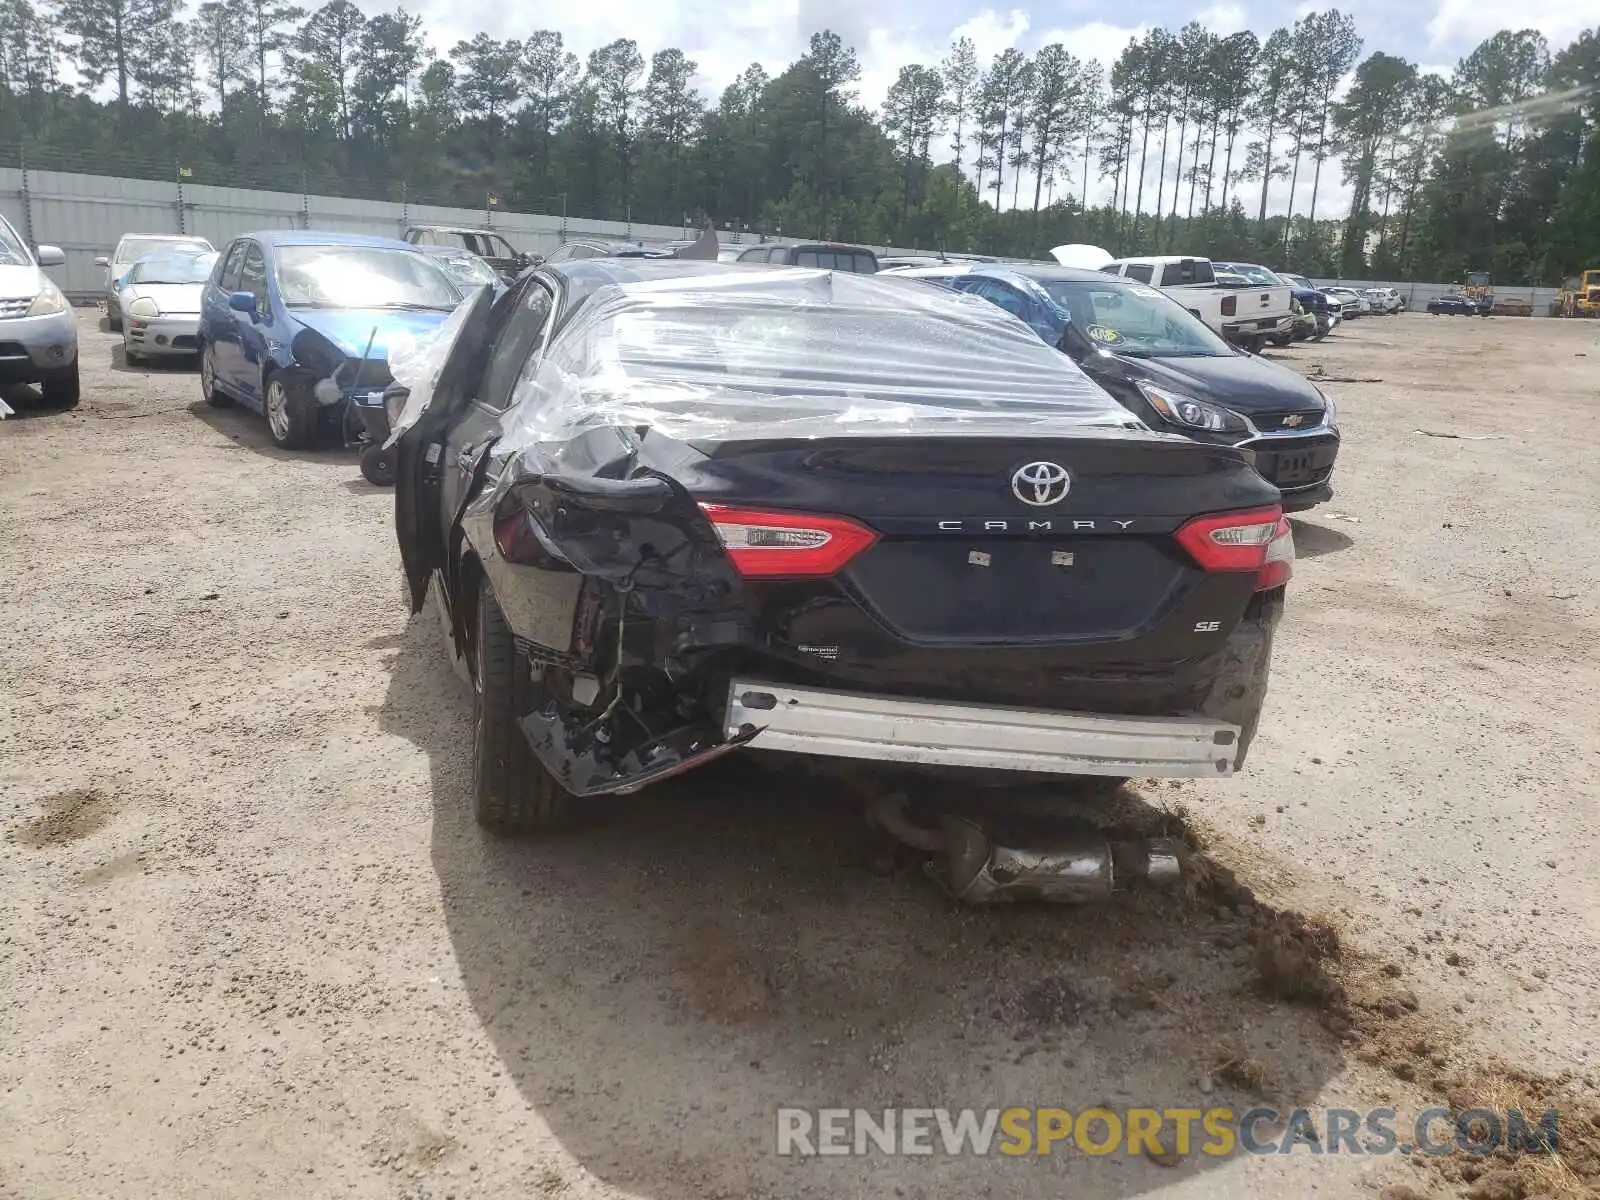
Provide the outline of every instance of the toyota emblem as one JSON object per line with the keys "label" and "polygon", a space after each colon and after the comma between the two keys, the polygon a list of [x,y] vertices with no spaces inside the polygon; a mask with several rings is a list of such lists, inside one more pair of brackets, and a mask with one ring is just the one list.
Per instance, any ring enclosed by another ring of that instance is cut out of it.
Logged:
{"label": "toyota emblem", "polygon": [[1012,475],[1012,491],[1019,500],[1028,505],[1040,507],[1057,504],[1066,498],[1070,489],[1070,477],[1068,471],[1057,463],[1045,461],[1028,462]]}

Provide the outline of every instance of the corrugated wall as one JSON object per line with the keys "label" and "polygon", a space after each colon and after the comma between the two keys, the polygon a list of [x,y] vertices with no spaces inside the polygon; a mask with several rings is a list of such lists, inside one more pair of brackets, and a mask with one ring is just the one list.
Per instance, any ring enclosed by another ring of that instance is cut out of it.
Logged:
{"label": "corrugated wall", "polygon": [[108,255],[125,233],[185,233],[206,237],[218,246],[241,233],[267,228],[319,229],[397,237],[411,224],[483,226],[486,222],[505,234],[517,248],[545,254],[569,239],[585,235],[658,241],[685,237],[684,228],[563,218],[556,216],[439,207],[245,189],[29,170],[25,192],[21,170],[5,168],[0,169],[0,209],[32,242],[58,245],[66,252],[67,264],[50,272],[63,289],[74,295],[98,295],[103,285],[103,270],[92,263],[95,256]]}
{"label": "corrugated wall", "polygon": [[[217,247],[238,234],[265,228],[321,229],[396,237],[412,224],[492,226],[523,250],[546,254],[564,241],[584,235],[659,241],[692,236],[694,231],[676,227],[564,218],[560,216],[463,209],[181,183],[32,170],[25,177],[19,169],[0,167],[0,209],[31,241],[58,245],[66,252],[67,264],[50,272],[72,296],[99,295],[104,273],[92,264],[94,257],[109,254],[123,233],[187,233],[208,237]],[[1457,290],[1455,284],[1327,280],[1320,282],[1358,288],[1393,285],[1407,298],[1410,309],[1421,310],[1431,298]],[[1537,316],[1546,315],[1558,292],[1554,288],[1496,287],[1497,298],[1529,299]],[[882,247],[882,253],[913,254],[918,250]],[[741,241],[737,235],[718,233],[725,243]]]}

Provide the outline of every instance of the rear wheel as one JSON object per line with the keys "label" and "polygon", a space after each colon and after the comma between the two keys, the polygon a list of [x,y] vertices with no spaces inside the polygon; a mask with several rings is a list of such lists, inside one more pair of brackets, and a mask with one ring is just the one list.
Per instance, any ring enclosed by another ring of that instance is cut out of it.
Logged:
{"label": "rear wheel", "polygon": [[75,365],[70,372],[45,381],[40,385],[45,403],[49,406],[59,408],[75,408],[80,402],[80,377],[78,369]]}
{"label": "rear wheel", "polygon": [[304,449],[315,445],[319,427],[315,405],[306,397],[293,394],[278,375],[267,376],[264,391],[264,407],[272,440],[278,447],[286,449]]}
{"label": "rear wheel", "polygon": [[474,733],[473,744],[473,816],[480,826],[497,833],[534,832],[558,827],[568,815],[571,796],[560,787],[535,756],[518,722],[534,705],[536,691],[525,654],[519,650],[486,578],[479,583],[476,620],[473,636]]}
{"label": "rear wheel", "polygon": [[202,397],[206,403],[214,407],[232,407],[233,400],[217,388],[213,348],[209,343],[203,343],[200,352],[200,384]]}

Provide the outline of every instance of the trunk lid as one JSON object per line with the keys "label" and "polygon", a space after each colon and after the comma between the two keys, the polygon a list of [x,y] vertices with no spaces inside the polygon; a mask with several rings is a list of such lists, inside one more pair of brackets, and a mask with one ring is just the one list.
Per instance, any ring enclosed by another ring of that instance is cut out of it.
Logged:
{"label": "trunk lid", "polygon": [[[830,628],[843,639],[884,639],[925,647],[1128,644],[1148,639],[1154,656],[1170,658],[1203,651],[1238,620],[1253,593],[1254,577],[1236,572],[1207,572],[1177,543],[1175,531],[1196,515],[1273,506],[1279,498],[1240,451],[1142,435],[1036,439],[845,439],[832,443],[719,443],[692,469],[672,472],[700,502],[746,510],[844,516],[879,535],[826,582],[865,622],[829,603],[786,623],[779,637],[814,642]],[[1186,649],[1184,640],[1211,621],[1203,642]]]}

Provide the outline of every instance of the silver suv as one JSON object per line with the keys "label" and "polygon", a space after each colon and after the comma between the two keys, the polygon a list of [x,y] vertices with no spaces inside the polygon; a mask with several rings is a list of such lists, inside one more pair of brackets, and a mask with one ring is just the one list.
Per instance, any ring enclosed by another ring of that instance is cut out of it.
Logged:
{"label": "silver suv", "polygon": [[0,387],[12,384],[39,383],[48,404],[68,408],[77,405],[80,395],[77,323],[68,300],[40,267],[64,265],[64,251],[55,246],[39,245],[36,258],[13,226],[0,215]]}

